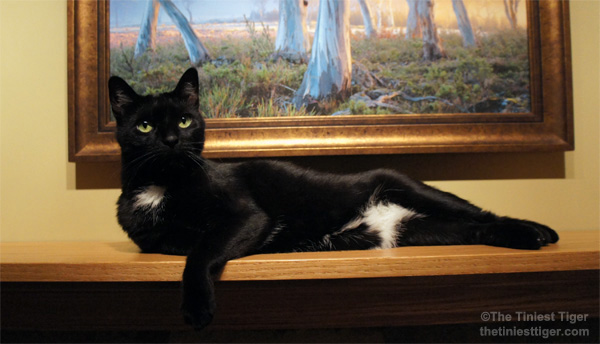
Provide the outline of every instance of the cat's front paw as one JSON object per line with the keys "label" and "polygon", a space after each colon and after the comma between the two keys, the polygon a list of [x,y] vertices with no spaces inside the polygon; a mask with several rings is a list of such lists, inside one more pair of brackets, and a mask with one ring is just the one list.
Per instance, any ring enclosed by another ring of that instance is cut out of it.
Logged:
{"label": "cat's front paw", "polygon": [[204,328],[210,324],[213,318],[216,307],[215,308],[215,303],[210,301],[206,302],[200,302],[200,300],[192,301],[189,299],[184,299],[181,309],[184,319],[186,323],[193,326],[195,330],[200,330]]}
{"label": "cat's front paw", "polygon": [[483,244],[519,249],[538,249],[551,243],[556,243],[559,239],[558,234],[552,229],[544,225],[532,221],[520,220],[509,218],[502,218],[497,222],[490,224],[482,234],[481,240]]}

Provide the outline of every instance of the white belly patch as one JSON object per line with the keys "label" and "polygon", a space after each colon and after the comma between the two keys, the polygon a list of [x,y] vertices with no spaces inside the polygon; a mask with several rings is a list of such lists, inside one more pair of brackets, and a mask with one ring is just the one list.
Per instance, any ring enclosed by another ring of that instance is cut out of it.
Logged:
{"label": "white belly patch", "polygon": [[164,200],[166,188],[161,186],[151,185],[142,189],[134,198],[134,203],[133,205],[134,209],[153,210],[159,207]]}
{"label": "white belly patch", "polygon": [[375,202],[371,201],[366,206],[359,216],[344,226],[338,233],[342,233],[346,230],[353,229],[363,224],[367,226],[369,232],[377,234],[380,238],[381,242],[377,248],[392,248],[397,246],[397,241],[402,233],[402,224],[416,217],[422,216],[412,210],[407,209],[395,203],[381,202]]}

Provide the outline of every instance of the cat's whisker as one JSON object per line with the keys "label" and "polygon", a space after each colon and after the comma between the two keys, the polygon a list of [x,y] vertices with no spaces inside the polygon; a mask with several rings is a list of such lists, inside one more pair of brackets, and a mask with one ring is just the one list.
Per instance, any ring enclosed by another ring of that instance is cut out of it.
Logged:
{"label": "cat's whisker", "polygon": [[121,168],[131,175],[136,177],[141,169],[148,163],[156,159],[159,153],[155,150],[151,150],[130,161],[121,167]]}
{"label": "cat's whisker", "polygon": [[145,153],[128,162],[126,166],[128,166],[136,164],[141,161],[146,159],[147,157],[156,153],[154,150],[152,150],[150,151]]}
{"label": "cat's whisker", "polygon": [[205,164],[203,158],[197,156],[188,151],[186,151],[186,156],[195,164],[202,170],[206,177],[210,177],[209,173],[208,172],[205,167]]}
{"label": "cat's whisker", "polygon": [[[206,176],[210,178],[210,173],[209,175],[207,168],[208,170],[211,166],[205,163],[205,159],[202,156],[193,154],[188,152],[188,156],[203,170]],[[215,169],[210,170],[221,177],[225,177],[219,171]]]}
{"label": "cat's whisker", "polygon": [[134,167],[138,169],[146,163],[154,153],[154,152],[151,151],[144,154],[129,162],[124,166],[123,167],[128,170]]}
{"label": "cat's whisker", "polygon": [[200,141],[202,142],[190,142],[186,143],[186,146],[201,146],[203,147],[205,143],[203,142],[205,141]]}

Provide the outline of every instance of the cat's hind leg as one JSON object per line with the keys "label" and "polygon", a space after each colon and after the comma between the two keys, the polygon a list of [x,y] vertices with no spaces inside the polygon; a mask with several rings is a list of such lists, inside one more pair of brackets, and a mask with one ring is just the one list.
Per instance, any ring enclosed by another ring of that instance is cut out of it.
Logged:
{"label": "cat's hind leg", "polygon": [[501,217],[496,221],[488,223],[477,223],[427,217],[420,217],[407,222],[398,240],[398,246],[446,245],[466,245],[479,244],[520,249],[537,249],[548,244],[557,242],[559,238],[557,233],[549,227],[530,221]]}
{"label": "cat's hind leg", "polygon": [[524,249],[537,249],[549,243],[554,243],[558,241],[558,234],[550,228],[535,222],[502,217],[484,210],[453,194],[436,189],[421,182],[413,180],[403,175],[387,170],[375,170],[370,176],[371,187],[375,190],[374,197],[389,203],[396,204],[417,214],[416,216],[400,226],[397,245],[445,245],[478,244]]}

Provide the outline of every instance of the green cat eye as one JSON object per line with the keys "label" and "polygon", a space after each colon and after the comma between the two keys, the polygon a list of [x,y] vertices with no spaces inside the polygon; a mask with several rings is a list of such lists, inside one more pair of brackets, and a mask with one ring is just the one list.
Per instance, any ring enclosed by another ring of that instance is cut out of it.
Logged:
{"label": "green cat eye", "polygon": [[148,133],[153,130],[153,127],[146,121],[144,121],[137,125],[137,130],[143,133]]}
{"label": "green cat eye", "polygon": [[179,123],[179,127],[184,129],[189,127],[191,125],[192,121],[192,119],[188,116],[182,116]]}

